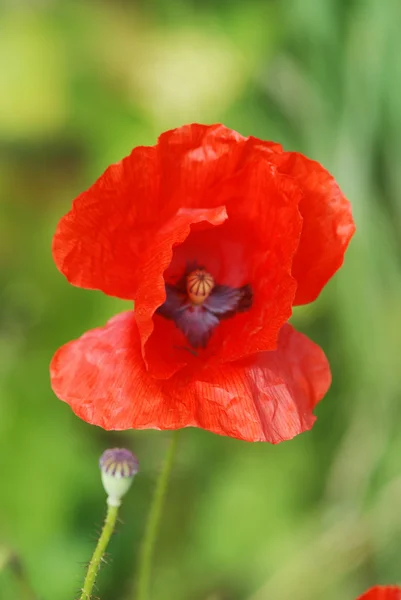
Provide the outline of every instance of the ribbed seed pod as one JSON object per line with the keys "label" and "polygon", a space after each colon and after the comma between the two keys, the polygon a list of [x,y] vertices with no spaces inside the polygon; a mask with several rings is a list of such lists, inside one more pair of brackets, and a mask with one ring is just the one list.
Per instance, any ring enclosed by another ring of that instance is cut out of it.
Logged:
{"label": "ribbed seed pod", "polygon": [[213,277],[203,269],[196,269],[187,276],[187,283],[186,288],[188,297],[191,303],[195,305],[200,305],[208,298],[214,287],[215,283]]}

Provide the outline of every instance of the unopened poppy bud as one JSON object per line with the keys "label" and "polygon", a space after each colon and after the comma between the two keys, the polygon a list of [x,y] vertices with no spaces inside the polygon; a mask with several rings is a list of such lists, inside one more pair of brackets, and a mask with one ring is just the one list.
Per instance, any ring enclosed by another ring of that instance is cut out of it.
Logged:
{"label": "unopened poppy bud", "polygon": [[113,448],[105,451],[102,455],[99,462],[101,472],[102,482],[105,490],[108,495],[107,503],[111,506],[120,506],[121,502],[121,498],[125,495],[132,483],[134,477],[139,469],[139,464],[137,459],[133,453],[127,449],[121,448]]}

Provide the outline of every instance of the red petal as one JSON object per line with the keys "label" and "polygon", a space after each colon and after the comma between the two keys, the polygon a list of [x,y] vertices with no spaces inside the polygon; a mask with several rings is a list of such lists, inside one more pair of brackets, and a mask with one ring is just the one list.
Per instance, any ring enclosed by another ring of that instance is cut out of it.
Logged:
{"label": "red petal", "polygon": [[377,586],[372,588],[359,597],[358,600],[401,600],[401,587],[395,586]]}
{"label": "red petal", "polygon": [[[294,254],[297,250],[301,233],[302,221],[299,211],[299,205],[302,195],[299,186],[290,178],[277,172],[276,168],[259,153],[257,145],[250,147],[249,163],[239,174],[220,188],[219,201],[226,200],[228,219],[221,230],[231,227],[242,247],[243,257],[242,262],[231,261],[233,277],[219,282],[234,286],[250,284],[253,291],[253,305],[251,311],[235,316],[235,321],[229,320],[222,323],[216,332],[225,350],[215,357],[224,362],[235,360],[257,352],[276,349],[278,332],[291,316],[294,296],[296,292],[296,282],[291,272]],[[241,281],[235,280],[239,271],[245,278]]]}
{"label": "red petal", "polygon": [[160,429],[175,429],[190,426],[197,426],[216,433],[250,441],[267,441],[275,443],[288,439],[310,428],[315,420],[311,410],[325,394],[330,384],[330,373],[327,361],[321,349],[289,325],[284,326],[280,334],[278,351],[259,354],[244,360],[229,364],[223,369],[215,368],[181,371],[166,381],[154,379],[146,370],[141,353],[140,341],[133,311],[114,317],[105,327],[89,331],[77,340],[65,345],[56,352],[51,364],[51,377],[53,389],[58,397],[69,403],[76,414],[87,422],[109,429],[151,428]]}
{"label": "red petal", "polygon": [[[136,268],[136,276],[138,280],[136,295],[135,299],[137,308],[136,313],[136,319],[143,349],[154,329],[153,315],[158,307],[163,304],[166,296],[165,289],[164,273],[171,261],[174,247],[182,243],[190,233],[191,225],[197,224],[217,226],[224,222],[228,216],[224,207],[219,207],[208,209],[182,209],[173,217],[158,231],[153,244],[149,247],[148,251],[144,252]],[[167,361],[163,353],[166,342],[165,338],[152,356],[153,360],[149,368],[160,377],[169,377],[187,362],[185,360]],[[167,341],[171,347],[171,340],[167,337]]]}
{"label": "red petal", "polygon": [[[227,204],[228,220],[220,226],[200,231],[195,227],[183,243],[175,247],[172,263],[165,273],[166,280],[174,279],[185,271],[188,260],[195,260],[209,271],[217,283],[234,287],[250,284],[253,291],[253,304],[250,310],[220,323],[212,334],[205,351],[201,350],[200,355],[208,365],[226,363],[258,352],[276,349],[278,333],[291,314],[296,283],[291,274],[293,256],[298,246],[301,227],[301,218],[298,211],[298,205],[301,195],[299,187],[287,176],[277,173],[276,167],[263,159],[249,164],[236,176],[221,184],[215,194],[219,201]],[[167,323],[157,316],[154,320],[154,331],[143,348],[149,369],[153,375],[162,378],[170,376],[180,365],[197,361],[186,349],[188,343],[172,322]]]}
{"label": "red petal", "polygon": [[139,428],[154,427],[158,419],[166,420],[166,406],[157,384],[148,376],[141,356],[140,341],[133,311],[116,315],[105,327],[88,331],[82,337],[63,346],[55,353],[50,366],[52,388],[57,396],[68,403],[76,414],[85,421],[108,430],[117,429],[128,429],[134,426]]}
{"label": "red petal", "polygon": [[281,171],[294,177],[303,190],[304,195],[299,205],[299,209],[303,218],[303,227],[299,247],[294,259],[292,273],[298,283],[297,291],[294,302],[295,305],[305,304],[314,301],[326,283],[342,265],[348,244],[355,230],[350,204],[341,191],[334,178],[318,163],[298,153],[286,152],[282,154],[276,154],[274,159]]}
{"label": "red petal", "polygon": [[159,177],[157,155],[155,148],[138,147],[134,149],[130,155],[118,163],[110,166],[92,187],[78,196],[73,204],[72,210],[60,220],[53,241],[53,256],[57,266],[72,284],[86,288],[101,290],[107,294],[127,299],[134,299],[137,283],[135,268],[144,246],[164,217],[163,206],[159,206]]}
{"label": "red petal", "polygon": [[138,287],[137,269],[144,252],[152,247],[159,228],[182,208],[216,207],[224,204],[219,197],[225,182],[235,175],[242,175],[245,166],[274,162],[283,172],[292,176],[304,190],[305,194],[300,206],[304,224],[299,250],[294,260],[293,273],[298,282],[296,304],[309,302],[317,296],[321,289],[342,263],[344,252],[354,229],[349,205],[332,177],[318,164],[296,153],[283,153],[279,145],[243,136],[221,125],[208,126],[192,124],[164,133],[155,147],[138,147],[127,157],[107,170],[91,188],[76,199],[70,212],[60,221],[53,241],[53,253],[57,265],[73,285],[101,290],[108,294],[134,300]]}
{"label": "red petal", "polygon": [[160,159],[161,177],[164,195],[168,203],[174,197],[176,203],[177,197],[181,202],[181,206],[210,206],[214,202],[210,194],[204,194],[211,188],[232,175],[238,168],[248,139],[238,133],[220,124],[212,125],[189,124],[163,133],[159,138],[157,147]]}
{"label": "red petal", "polygon": [[160,227],[181,209],[190,208],[217,207],[209,188],[234,173],[247,141],[243,136],[221,125],[189,125],[164,133],[155,147],[136,147],[129,156],[109,167],[93,186],[77,197],[70,212],[62,218],[58,225],[53,242],[53,255],[57,266],[72,284],[86,288],[101,290],[107,294],[127,299],[135,299],[138,284],[137,269],[144,251],[152,247]]}

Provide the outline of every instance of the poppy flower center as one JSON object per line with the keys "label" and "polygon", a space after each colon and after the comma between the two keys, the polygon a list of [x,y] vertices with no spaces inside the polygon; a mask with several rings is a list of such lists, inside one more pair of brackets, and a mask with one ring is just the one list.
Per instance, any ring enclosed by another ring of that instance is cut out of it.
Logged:
{"label": "poppy flower center", "polygon": [[177,328],[181,330],[192,348],[205,348],[213,331],[219,324],[221,320],[233,317],[238,313],[247,311],[252,307],[253,294],[251,286],[248,284],[238,288],[218,284],[213,277],[205,268],[192,263],[186,270],[183,276],[175,284],[165,283],[166,301],[156,310],[157,314],[169,320],[173,320]]}
{"label": "poppy flower center", "polygon": [[203,268],[199,268],[192,272],[187,276],[186,287],[188,298],[193,305],[197,306],[203,304],[205,300],[209,297],[215,285],[213,277]]}

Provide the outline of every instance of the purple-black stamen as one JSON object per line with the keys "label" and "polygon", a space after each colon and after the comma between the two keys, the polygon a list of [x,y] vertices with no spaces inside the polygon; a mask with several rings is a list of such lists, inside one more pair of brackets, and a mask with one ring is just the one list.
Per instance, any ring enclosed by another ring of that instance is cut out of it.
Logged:
{"label": "purple-black stamen", "polygon": [[[173,320],[175,324],[184,334],[192,348],[205,348],[212,333],[222,319],[232,318],[236,314],[251,309],[253,297],[252,287],[248,284],[238,288],[232,288],[228,286],[215,284],[213,277],[202,267],[193,268],[193,265],[175,285],[166,284],[166,300],[157,310],[157,314],[167,319]],[[201,284],[206,281],[204,289]]]}

